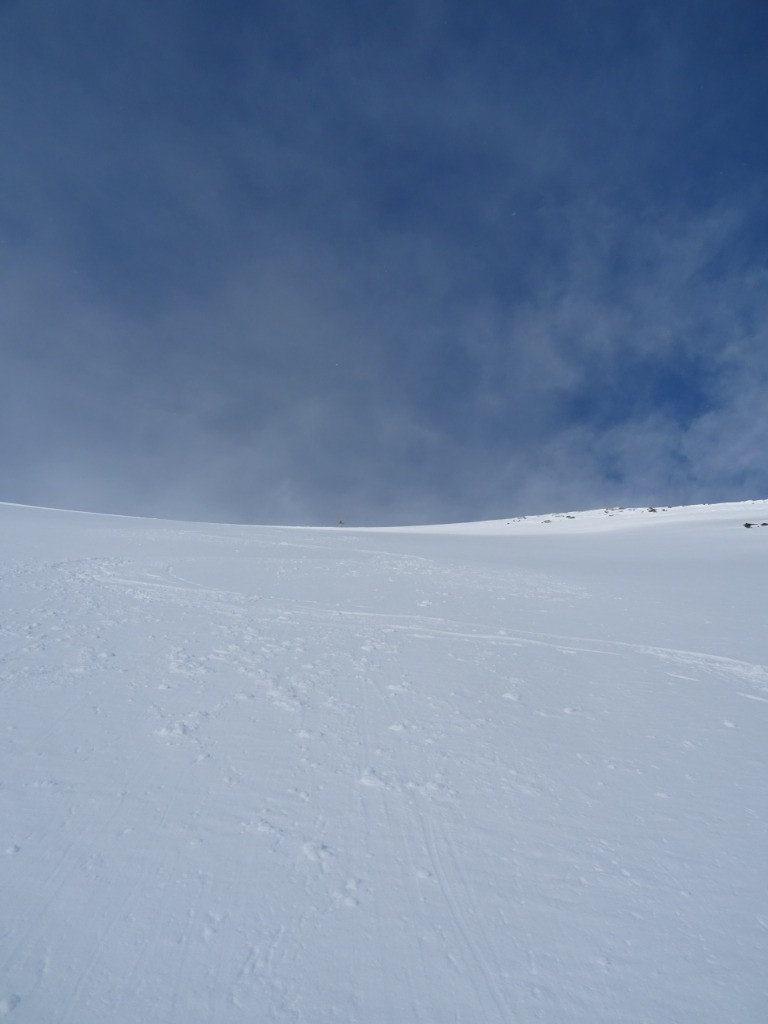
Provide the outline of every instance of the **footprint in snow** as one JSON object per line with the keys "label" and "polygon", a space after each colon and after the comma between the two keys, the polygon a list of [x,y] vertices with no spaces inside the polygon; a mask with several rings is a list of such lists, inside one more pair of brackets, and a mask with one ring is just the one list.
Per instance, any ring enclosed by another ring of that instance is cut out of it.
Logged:
{"label": "footprint in snow", "polygon": [[385,783],[372,769],[368,769],[361,777],[359,780],[359,784],[370,787],[384,787]]}
{"label": "footprint in snow", "polygon": [[304,843],[302,847],[302,853],[307,860],[314,864],[318,865],[324,874],[328,869],[328,865],[333,857],[332,851],[323,843],[311,841]]}

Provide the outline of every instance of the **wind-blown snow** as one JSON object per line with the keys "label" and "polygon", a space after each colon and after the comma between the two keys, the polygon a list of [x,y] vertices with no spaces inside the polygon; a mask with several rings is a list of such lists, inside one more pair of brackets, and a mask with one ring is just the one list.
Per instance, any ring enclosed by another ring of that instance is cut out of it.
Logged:
{"label": "wind-blown snow", "polygon": [[765,628],[768,528],[742,524],[768,521],[768,502],[668,510],[614,510],[449,527],[387,530],[255,528],[183,524],[0,506],[0,688],[3,736],[0,764],[0,1012],[19,1024],[227,1024],[237,1022],[429,1024],[479,1022],[763,1024],[768,1017],[768,772],[768,632]]}

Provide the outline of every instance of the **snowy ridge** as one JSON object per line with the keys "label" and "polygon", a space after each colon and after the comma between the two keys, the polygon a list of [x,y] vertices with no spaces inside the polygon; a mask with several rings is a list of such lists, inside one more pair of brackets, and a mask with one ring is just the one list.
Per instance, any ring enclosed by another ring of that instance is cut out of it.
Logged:
{"label": "snowy ridge", "polygon": [[732,503],[706,504],[687,506],[649,506],[637,508],[615,507],[514,517],[509,519],[428,526],[385,528],[388,530],[428,533],[454,533],[500,535],[551,525],[566,527],[570,533],[638,526],[658,522],[684,522],[689,525],[702,522],[725,521],[758,515],[764,516],[768,507],[768,500],[752,500]]}
{"label": "snowy ridge", "polygon": [[0,756],[0,884],[0,1012],[15,1022],[73,1024],[180,1022],[530,1022],[761,1022],[768,1002],[767,823],[768,632],[765,627],[768,530],[742,528],[768,521],[768,501],[671,509],[601,510],[476,524],[384,529],[315,529],[175,523],[0,505],[0,689],[5,737]]}

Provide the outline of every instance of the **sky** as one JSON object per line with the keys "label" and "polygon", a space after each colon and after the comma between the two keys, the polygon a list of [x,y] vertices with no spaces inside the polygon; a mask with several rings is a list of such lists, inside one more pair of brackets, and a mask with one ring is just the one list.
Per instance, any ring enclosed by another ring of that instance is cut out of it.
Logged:
{"label": "sky", "polygon": [[768,7],[763,0],[662,2],[447,0],[214,3],[210,0],[0,0],[0,500],[135,515],[256,523],[373,525],[471,520],[611,505],[683,504],[756,498],[768,495],[768,131]]}

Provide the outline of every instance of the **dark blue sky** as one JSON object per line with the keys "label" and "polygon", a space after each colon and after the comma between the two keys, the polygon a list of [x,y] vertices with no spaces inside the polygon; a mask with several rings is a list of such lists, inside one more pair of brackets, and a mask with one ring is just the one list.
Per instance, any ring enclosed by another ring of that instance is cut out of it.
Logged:
{"label": "dark blue sky", "polygon": [[768,3],[762,2],[565,2],[213,3],[209,1],[4,0],[0,8],[0,500],[150,515],[284,523],[390,523],[485,518],[576,507],[731,500],[768,495],[768,272]]}

